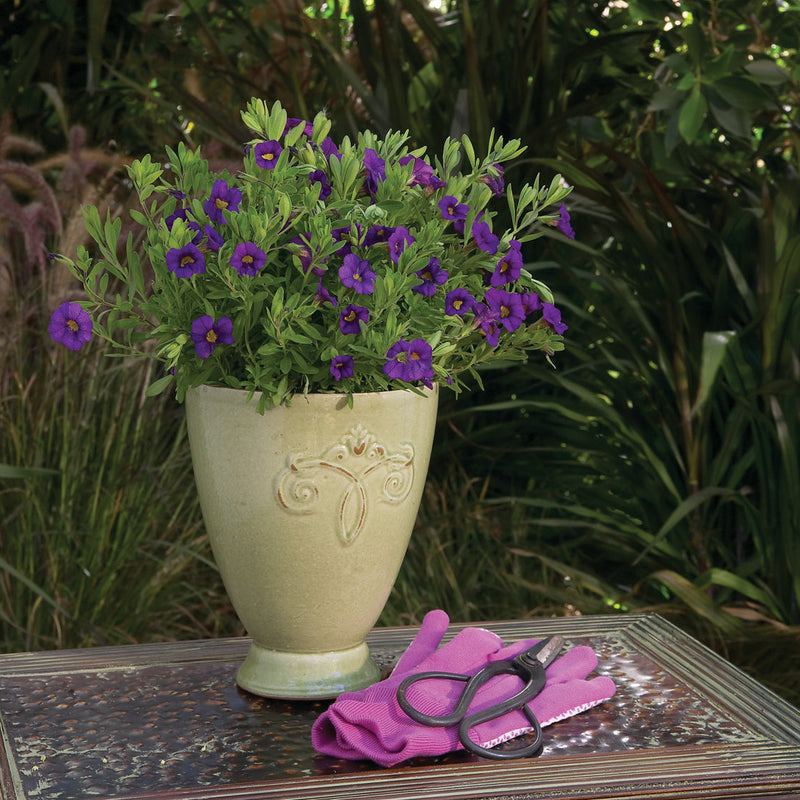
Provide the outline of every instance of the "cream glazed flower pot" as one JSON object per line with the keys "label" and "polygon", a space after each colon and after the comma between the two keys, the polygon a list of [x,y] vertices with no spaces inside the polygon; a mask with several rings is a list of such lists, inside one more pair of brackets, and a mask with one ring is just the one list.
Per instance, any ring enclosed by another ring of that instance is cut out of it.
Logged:
{"label": "cream glazed flower pot", "polygon": [[214,556],[235,610],[253,641],[236,679],[240,687],[258,695],[280,698],[328,698],[372,684],[380,676],[364,640],[383,609],[404,558],[424,487],[434,433],[438,395],[435,387],[423,397],[408,390],[355,394],[351,409],[344,394],[320,394],[294,397],[290,406],[275,407],[260,415],[244,390],[203,386],[186,392],[186,415],[195,477],[204,519]]}

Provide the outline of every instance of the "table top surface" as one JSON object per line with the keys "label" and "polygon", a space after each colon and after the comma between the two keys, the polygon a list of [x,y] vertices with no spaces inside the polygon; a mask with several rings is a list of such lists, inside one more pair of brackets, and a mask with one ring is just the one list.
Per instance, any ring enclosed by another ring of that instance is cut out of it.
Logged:
{"label": "table top surface", "polygon": [[[545,748],[540,758],[491,762],[460,752],[437,758],[418,758],[386,770],[371,762],[334,759],[315,753],[310,742],[310,726],[330,701],[279,701],[252,696],[235,686],[235,673],[250,643],[244,638],[0,655],[0,796],[5,800],[68,800],[85,797],[201,800],[276,798],[418,799],[449,798],[627,798],[800,797],[800,712],[668,622],[655,615],[632,614],[481,623],[508,642],[560,633],[568,645],[587,644],[598,654],[598,673],[612,676],[618,691],[612,700],[545,729]],[[367,639],[374,658],[387,674],[417,631],[417,627],[375,629]],[[464,626],[451,625],[448,639]]]}

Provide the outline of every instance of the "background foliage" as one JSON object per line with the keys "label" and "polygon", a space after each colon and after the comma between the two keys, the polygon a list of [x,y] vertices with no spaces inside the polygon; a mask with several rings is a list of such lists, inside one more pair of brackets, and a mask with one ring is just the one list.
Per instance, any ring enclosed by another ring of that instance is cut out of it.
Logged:
{"label": "background foliage", "polygon": [[[127,187],[116,165],[129,156],[158,151],[167,143],[199,144],[220,160],[235,155],[244,137],[237,110],[253,94],[280,101],[298,117],[326,106],[337,135],[367,127],[409,129],[413,139],[437,152],[446,135],[467,132],[479,145],[492,127],[529,145],[528,156],[506,176],[519,186],[537,171],[564,171],[576,188],[570,209],[578,239],[552,239],[547,257],[527,265],[557,291],[557,302],[566,309],[568,351],[559,355],[556,369],[530,361],[524,368],[484,376],[487,390],[444,405],[419,529],[383,621],[416,621],[429,607],[445,607],[456,618],[660,610],[797,702],[797,627],[800,624],[798,102],[800,11],[781,0],[453,0],[433,9],[420,0],[19,3],[0,47],[0,100],[7,113],[0,144],[0,294],[4,316],[1,462],[8,464],[0,485],[0,576],[7,649],[237,630],[212,569],[191,491],[179,410],[136,401],[145,377],[141,366],[104,358],[98,350],[70,367],[45,341],[48,311],[75,290],[55,276],[44,254],[69,249],[76,235],[76,205],[90,193],[124,205]],[[134,543],[126,519],[146,497],[183,497],[181,511],[148,500]],[[115,453],[113,422],[140,448],[141,462]],[[134,577],[142,552],[165,565],[165,571]],[[780,643],[772,662],[753,641]],[[138,614],[102,617],[111,602]]]}

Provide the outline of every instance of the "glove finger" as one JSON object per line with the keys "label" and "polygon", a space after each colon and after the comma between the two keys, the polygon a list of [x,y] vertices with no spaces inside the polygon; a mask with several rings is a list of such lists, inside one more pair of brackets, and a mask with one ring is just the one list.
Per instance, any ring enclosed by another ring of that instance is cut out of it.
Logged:
{"label": "glove finger", "polygon": [[439,645],[444,634],[449,624],[449,616],[442,610],[437,609],[429,612],[425,615],[419,632],[401,657],[394,670],[393,675],[401,676],[407,673],[435,651]]}
{"label": "glove finger", "polygon": [[548,686],[528,704],[543,727],[582,712],[611,698],[615,693],[616,688],[614,682],[606,676],[598,676],[588,681],[577,679]]}
{"label": "glove finger", "polygon": [[[528,704],[543,727],[583,712],[609,699],[615,692],[615,686],[612,680],[604,676],[599,676],[589,681],[575,680],[547,687]],[[471,738],[488,748],[500,743],[516,737],[531,730],[530,722],[521,710],[516,710],[503,716],[478,725],[472,730]]]}
{"label": "glove finger", "polygon": [[573,647],[562,656],[554,661],[546,670],[547,680],[547,685],[584,678],[597,667],[597,656],[590,647],[581,645]]}

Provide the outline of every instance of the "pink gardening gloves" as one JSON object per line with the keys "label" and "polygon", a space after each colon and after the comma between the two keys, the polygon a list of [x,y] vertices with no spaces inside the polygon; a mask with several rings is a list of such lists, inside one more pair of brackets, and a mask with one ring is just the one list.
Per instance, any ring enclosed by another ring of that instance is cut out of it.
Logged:
{"label": "pink gardening gloves", "polygon": [[[496,634],[480,628],[465,628],[441,649],[437,648],[449,624],[448,616],[439,609],[428,613],[417,636],[403,655],[390,677],[361,691],[341,694],[312,726],[312,744],[319,753],[347,759],[370,759],[387,768],[415,756],[436,756],[462,748],[456,727],[430,727],[412,720],[398,705],[396,695],[399,684],[407,675],[430,671],[442,671],[472,675],[489,662],[510,659],[535,644],[537,640],[526,640],[506,646]],[[612,697],[616,688],[610,678],[601,676],[586,681],[587,676],[597,665],[596,657],[590,647],[578,645],[547,667],[545,688],[527,704],[543,727],[586,710]],[[465,686],[462,682],[432,678],[415,684],[409,692],[409,699],[416,709],[431,715],[447,714],[453,708]],[[469,733],[476,743],[490,747],[530,731],[532,726],[522,711],[518,710],[477,726]],[[514,674],[495,677],[483,687],[470,708],[471,714],[511,696],[521,689],[524,682]]]}

